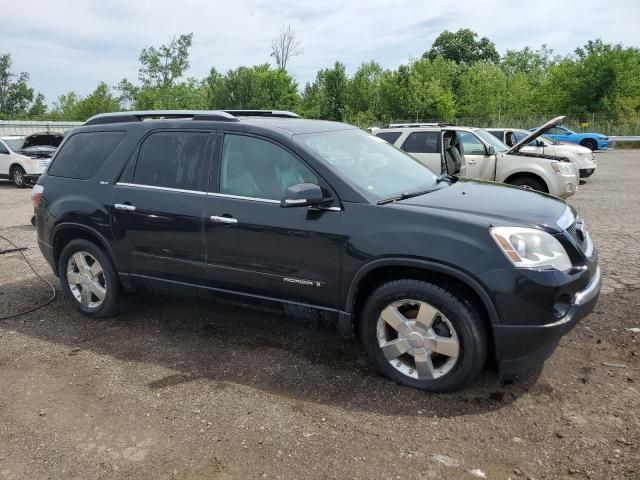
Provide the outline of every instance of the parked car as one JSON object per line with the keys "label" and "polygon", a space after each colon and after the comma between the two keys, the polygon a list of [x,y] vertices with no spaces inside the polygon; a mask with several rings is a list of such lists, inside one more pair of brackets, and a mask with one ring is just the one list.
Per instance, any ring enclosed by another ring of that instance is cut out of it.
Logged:
{"label": "parked car", "polygon": [[35,158],[51,158],[53,154],[64,138],[64,134],[56,132],[43,132],[32,134],[26,137],[18,152],[20,153]]}
{"label": "parked car", "polygon": [[[561,144],[547,138],[545,134],[537,138],[537,139],[522,147],[520,151],[531,153],[567,158],[576,164],[579,170],[579,174],[580,178],[589,178],[595,171],[597,166],[595,155],[592,150],[582,146],[573,144]],[[508,146],[512,146],[521,141],[531,133],[528,131],[519,129],[497,128],[491,128],[486,130]]]}
{"label": "parked car", "polygon": [[[573,144],[577,144],[587,148],[593,151],[598,150],[605,150],[609,148],[609,138],[605,135],[597,133],[578,133],[562,126],[556,126],[547,132],[546,136],[557,142],[562,143],[566,142]],[[529,131],[534,131],[537,129],[533,128]]]}
{"label": "parked car", "polygon": [[24,143],[24,137],[4,137],[0,139],[0,179],[7,179],[11,181],[18,187],[25,187],[31,183],[35,183],[40,175],[49,163],[50,158],[40,158],[36,155],[28,155],[29,152],[23,153],[22,146]]}
{"label": "parked car", "polygon": [[489,357],[496,360],[503,374],[512,374],[542,363],[555,349],[560,339],[595,307],[601,280],[596,251],[584,222],[572,207],[556,197],[509,186],[436,174],[410,156],[379,138],[346,124],[300,118],[289,112],[237,111],[177,112],[106,113],[89,119],[84,126],[73,130],[65,139],[33,191],[38,244],[73,306],[88,317],[108,317],[123,309],[123,296],[141,287],[277,305],[285,312],[333,321],[341,333],[360,338],[372,364],[386,377],[404,385],[437,392],[459,389],[476,379]]}
{"label": "parked car", "polygon": [[[579,184],[577,168],[567,158],[551,156],[534,156],[519,149],[511,148],[483,129],[439,124],[395,124],[381,129],[371,128],[373,134],[387,141],[416,158],[435,173],[459,174],[466,177],[515,185],[548,193],[561,198],[567,198],[575,193]],[[535,131],[534,140],[544,133],[550,126],[546,125]],[[453,160],[449,166],[449,157]]]}

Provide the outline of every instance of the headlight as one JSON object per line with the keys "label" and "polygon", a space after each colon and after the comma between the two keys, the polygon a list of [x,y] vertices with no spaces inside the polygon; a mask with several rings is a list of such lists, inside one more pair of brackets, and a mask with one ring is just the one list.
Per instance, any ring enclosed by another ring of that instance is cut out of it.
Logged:
{"label": "headlight", "polygon": [[563,271],[569,270],[572,266],[571,262],[563,246],[552,235],[540,230],[521,227],[494,227],[489,231],[500,248],[514,265],[519,268],[543,268],[548,267]]}
{"label": "headlight", "polygon": [[591,161],[595,159],[595,156],[593,152],[582,152],[578,154],[585,159]]}
{"label": "headlight", "polygon": [[567,175],[571,175],[575,174],[575,168],[572,163],[568,162],[552,162],[551,164],[552,168],[555,172]]}

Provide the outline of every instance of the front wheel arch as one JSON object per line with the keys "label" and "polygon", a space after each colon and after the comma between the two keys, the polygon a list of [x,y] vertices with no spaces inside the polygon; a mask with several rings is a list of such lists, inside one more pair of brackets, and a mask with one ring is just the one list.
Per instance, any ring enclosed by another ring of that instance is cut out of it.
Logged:
{"label": "front wheel arch", "polygon": [[545,193],[549,193],[549,188],[547,182],[540,176],[536,174],[526,172],[528,173],[517,173],[513,174],[505,179],[503,183],[509,184],[513,185],[516,181],[523,179],[529,179],[540,185],[542,188],[542,190],[539,190]]}

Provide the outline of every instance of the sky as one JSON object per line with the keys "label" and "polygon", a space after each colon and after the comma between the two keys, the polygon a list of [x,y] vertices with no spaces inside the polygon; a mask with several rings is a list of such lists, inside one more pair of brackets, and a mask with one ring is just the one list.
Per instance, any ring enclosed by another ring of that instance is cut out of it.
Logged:
{"label": "sky", "polygon": [[291,60],[288,69],[301,86],[312,80],[319,69],[331,66],[339,59],[352,74],[363,61],[375,60],[387,68],[393,68],[421,55],[441,31],[469,28],[493,41],[499,52],[546,44],[558,54],[567,54],[590,39],[601,38],[606,42],[640,47],[640,0],[566,0],[546,3],[487,0],[480,2],[465,0],[452,1],[330,0],[313,1],[295,0],[183,0],[179,1],[157,0],[0,0],[0,53],[11,53],[14,72],[25,71],[30,74],[30,85],[44,94],[49,104],[60,95],[73,90],[82,96],[90,93],[101,80],[115,86],[123,77],[136,81],[140,49],[165,43],[175,35],[194,32],[194,40],[187,75],[202,79],[213,66],[220,72],[243,65],[248,66],[270,62],[271,43],[283,26],[291,25],[301,42],[303,54]]}

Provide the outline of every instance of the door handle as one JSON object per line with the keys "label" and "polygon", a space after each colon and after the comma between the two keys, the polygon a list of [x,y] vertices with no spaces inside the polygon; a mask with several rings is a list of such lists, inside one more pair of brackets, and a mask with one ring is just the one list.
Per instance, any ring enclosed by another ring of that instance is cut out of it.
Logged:
{"label": "door handle", "polygon": [[114,204],[114,208],[119,210],[128,211],[135,211],[136,209],[136,207],[132,205],[128,204]]}
{"label": "door handle", "polygon": [[467,163],[471,165],[473,165],[477,164],[477,162],[473,160],[468,160],[468,162]]}
{"label": "door handle", "polygon": [[237,224],[238,220],[234,218],[230,217],[222,216],[210,216],[210,221],[226,224]]}

